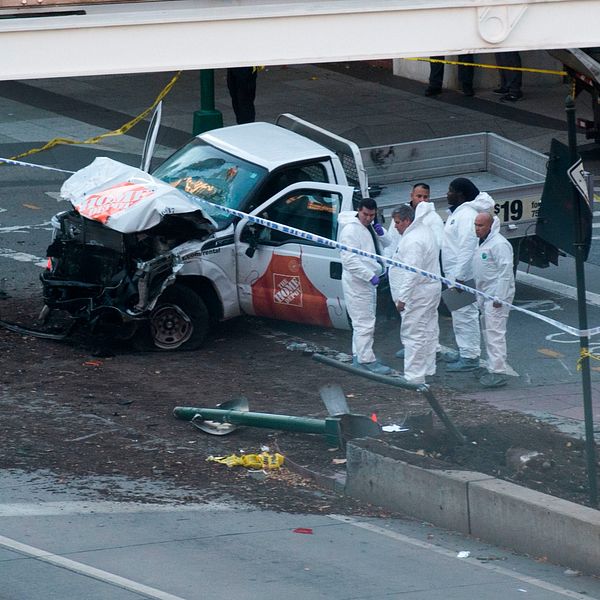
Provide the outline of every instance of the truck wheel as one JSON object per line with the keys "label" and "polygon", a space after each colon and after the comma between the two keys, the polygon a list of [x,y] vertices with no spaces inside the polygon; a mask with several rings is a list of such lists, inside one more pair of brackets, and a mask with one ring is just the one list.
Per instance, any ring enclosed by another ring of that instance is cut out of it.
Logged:
{"label": "truck wheel", "polygon": [[163,292],[150,316],[148,323],[138,337],[136,346],[139,348],[151,345],[162,351],[183,350],[196,350],[202,345],[209,329],[209,313],[203,300],[195,291],[184,285],[175,283]]}

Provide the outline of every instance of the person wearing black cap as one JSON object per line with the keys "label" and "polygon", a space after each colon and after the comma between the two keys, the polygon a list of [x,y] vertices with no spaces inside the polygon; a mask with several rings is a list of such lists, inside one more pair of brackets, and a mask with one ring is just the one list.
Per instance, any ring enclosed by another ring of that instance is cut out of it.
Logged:
{"label": "person wearing black cap", "polygon": [[[485,192],[481,193],[472,181],[466,178],[456,178],[449,185],[447,196],[450,214],[445,224],[442,245],[442,265],[445,277],[460,283],[473,279],[473,257],[477,249],[478,243],[474,225],[475,219],[480,212],[494,212],[494,200]],[[448,364],[446,370],[450,372],[473,371],[479,367],[480,347],[480,330],[477,304],[469,304],[452,312],[453,329],[459,353],[457,358]]]}

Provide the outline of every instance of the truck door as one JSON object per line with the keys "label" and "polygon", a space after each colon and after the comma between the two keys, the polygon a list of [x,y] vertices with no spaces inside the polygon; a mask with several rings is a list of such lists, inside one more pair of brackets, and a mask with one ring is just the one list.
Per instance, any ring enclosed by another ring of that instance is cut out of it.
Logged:
{"label": "truck door", "polygon": [[[297,236],[287,230],[267,228],[244,219],[237,224],[235,236],[238,295],[242,311],[248,314],[317,325],[341,328],[349,328],[341,283],[341,260],[337,250]],[[280,224],[285,228],[299,229],[333,240],[337,239],[337,217],[340,210],[350,210],[353,190],[349,187],[311,182],[303,182],[289,186],[254,210],[251,214]]]}

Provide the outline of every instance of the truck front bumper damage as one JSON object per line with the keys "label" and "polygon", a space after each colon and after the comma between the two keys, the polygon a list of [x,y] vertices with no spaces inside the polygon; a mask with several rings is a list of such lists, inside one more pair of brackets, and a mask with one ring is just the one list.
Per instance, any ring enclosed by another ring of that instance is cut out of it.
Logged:
{"label": "truck front bumper damage", "polygon": [[165,289],[173,283],[184,262],[170,252],[146,261],[137,261],[134,273],[130,275],[123,270],[109,285],[95,282],[79,281],[57,277],[51,268],[41,274],[44,302],[49,309],[65,311],[76,320],[92,324],[100,318],[116,323],[128,323],[147,319],[154,308],[158,299]]}

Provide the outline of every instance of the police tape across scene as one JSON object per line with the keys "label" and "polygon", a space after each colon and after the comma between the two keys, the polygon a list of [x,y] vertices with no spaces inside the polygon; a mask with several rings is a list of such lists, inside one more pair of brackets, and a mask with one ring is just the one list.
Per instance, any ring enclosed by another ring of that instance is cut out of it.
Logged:
{"label": "police tape across scene", "polygon": [[[448,286],[462,290],[507,306],[511,309],[522,313],[546,323],[558,329],[576,337],[590,337],[600,333],[600,326],[583,330],[573,327],[550,318],[501,300],[451,279],[422,270],[393,259],[377,254],[368,252],[344,245],[338,242],[300,229],[294,228],[231,208],[213,203],[181,190],[194,204],[209,206],[216,209],[250,221],[259,225],[326,246],[340,250],[348,251],[363,256],[377,260],[389,266],[400,268],[440,282]],[[0,163],[12,164],[12,165],[38,168],[68,173],[74,173],[71,171],[4,158],[0,158]]]}

